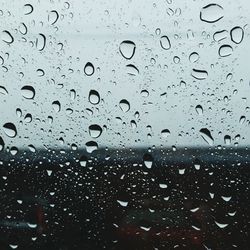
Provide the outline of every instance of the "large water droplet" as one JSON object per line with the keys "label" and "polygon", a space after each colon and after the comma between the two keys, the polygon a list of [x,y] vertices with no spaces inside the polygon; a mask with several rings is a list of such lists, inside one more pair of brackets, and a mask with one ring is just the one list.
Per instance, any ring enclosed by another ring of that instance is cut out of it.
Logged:
{"label": "large water droplet", "polygon": [[130,104],[127,100],[123,99],[122,99],[119,104],[120,107],[123,112],[128,112],[130,109]]}
{"label": "large water droplet", "polygon": [[208,75],[207,71],[203,70],[193,69],[191,74],[194,78],[198,80],[202,80],[206,79]]}
{"label": "large water droplet", "polygon": [[223,18],[224,17],[223,13],[223,9],[220,5],[212,3],[212,4],[207,5],[204,7],[202,9],[200,13],[200,19],[205,22],[212,23],[216,22]]}
{"label": "large water droplet", "polygon": [[123,41],[120,45],[119,50],[123,57],[127,59],[131,59],[134,55],[136,47],[135,43],[131,41],[127,40]]}
{"label": "large water droplet", "polygon": [[89,132],[90,136],[94,138],[98,138],[102,133],[102,129],[99,125],[95,124],[90,126],[89,127]]}
{"label": "large water droplet", "polygon": [[84,73],[88,76],[89,76],[93,75],[95,70],[93,64],[91,62],[87,62],[84,68]]}
{"label": "large water droplet", "polygon": [[12,123],[5,123],[3,126],[5,134],[10,137],[12,138],[16,136],[17,132],[15,125]]}
{"label": "large water droplet", "polygon": [[233,48],[229,45],[222,45],[219,49],[219,54],[221,57],[225,57],[230,56],[233,52]]}
{"label": "large water droplet", "polygon": [[161,47],[165,50],[169,50],[171,48],[171,44],[169,38],[166,36],[162,36],[160,39],[160,43]]}
{"label": "large water droplet", "polygon": [[100,101],[100,97],[99,93],[95,90],[90,90],[89,95],[89,101],[90,103],[95,105],[99,103]]}
{"label": "large water droplet", "polygon": [[26,85],[25,87],[24,85],[21,89],[22,96],[27,99],[33,99],[35,96],[35,90],[32,86]]}
{"label": "large water droplet", "polygon": [[242,28],[238,26],[237,26],[233,28],[230,32],[231,39],[234,43],[239,44],[242,42],[244,36],[244,32]]}
{"label": "large water droplet", "polygon": [[211,146],[213,146],[214,142],[214,140],[212,136],[210,131],[206,128],[202,128],[201,130],[200,128],[200,133],[203,139]]}

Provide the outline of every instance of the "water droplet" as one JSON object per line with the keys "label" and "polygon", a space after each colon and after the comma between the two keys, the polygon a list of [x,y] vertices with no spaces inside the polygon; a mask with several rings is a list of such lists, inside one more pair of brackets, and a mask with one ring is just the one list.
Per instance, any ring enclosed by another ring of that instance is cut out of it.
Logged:
{"label": "water droplet", "polygon": [[14,42],[14,39],[10,32],[6,30],[2,31],[2,40],[6,43],[10,45],[10,44]]}
{"label": "water droplet", "polygon": [[229,197],[223,196],[220,197],[225,201],[228,202],[232,199],[232,196],[227,196]]}
{"label": "water droplet", "polygon": [[9,244],[10,248],[15,249],[19,248],[18,247],[18,245],[16,244]]}
{"label": "water droplet", "polygon": [[226,57],[231,55],[233,51],[233,48],[229,45],[222,45],[219,49],[219,55],[222,57]]}
{"label": "water droplet", "polygon": [[28,113],[29,114],[26,114],[24,118],[25,122],[30,123],[32,120],[32,115]]}
{"label": "water droplet", "polygon": [[210,132],[207,128],[202,128],[200,131],[200,133],[203,139],[211,146],[213,146],[214,142],[214,140]]}
{"label": "water droplet", "polygon": [[29,145],[28,146],[29,150],[34,153],[35,151],[36,153],[36,148],[31,144]]}
{"label": "water droplet", "polygon": [[227,145],[230,145],[231,143],[231,137],[229,135],[225,135],[224,139],[224,143]]}
{"label": "water droplet", "polygon": [[167,129],[163,129],[161,132],[161,136],[164,138],[166,138],[170,135],[170,131]]}
{"label": "water droplet", "polygon": [[95,70],[93,64],[91,62],[87,62],[84,68],[84,73],[88,76],[89,76],[93,75]]}
{"label": "water droplet", "polygon": [[1,86],[0,87],[0,94],[7,95],[8,93],[8,92],[5,87]]}
{"label": "water droplet", "polygon": [[220,228],[224,228],[228,226],[230,224],[226,224],[220,223],[216,221],[215,220],[215,224]]}
{"label": "water droplet", "polygon": [[98,149],[98,144],[97,143],[93,141],[90,141],[85,144],[86,146],[86,150],[88,153],[92,153],[94,151]]}
{"label": "water droplet", "polygon": [[142,90],[141,92],[141,96],[145,98],[149,96],[149,92],[146,90]]}
{"label": "water droplet", "polygon": [[0,150],[1,152],[4,148],[5,144],[1,136],[0,137]]}
{"label": "water droplet", "polygon": [[150,169],[152,166],[153,162],[153,158],[150,154],[146,153],[145,155],[144,153],[143,159],[145,166]]}
{"label": "water droplet", "polygon": [[168,36],[162,36],[160,39],[160,43],[161,47],[165,50],[169,50],[171,48],[171,44],[169,39]]}
{"label": "water droplet", "polygon": [[33,229],[37,227],[37,224],[33,223],[27,223],[28,227],[29,227]]}
{"label": "water droplet", "polygon": [[41,77],[45,75],[45,74],[44,70],[40,69],[36,69],[38,70],[36,71],[38,76]]}
{"label": "water droplet", "polygon": [[23,23],[21,23],[19,27],[19,31],[22,35],[26,35],[28,30],[27,31],[27,26]]}
{"label": "water droplet", "polygon": [[120,107],[123,112],[128,112],[130,109],[130,104],[127,100],[123,99],[122,99],[119,104]]}
{"label": "water droplet", "polygon": [[194,78],[198,80],[202,80],[206,79],[208,75],[207,71],[203,70],[193,69],[191,74]]}
{"label": "water droplet", "polygon": [[15,125],[12,123],[5,123],[3,126],[5,134],[10,137],[13,138],[16,136],[17,132]]}
{"label": "water droplet", "polygon": [[218,31],[214,33],[213,38],[216,42],[222,41],[223,40],[227,38],[228,31],[224,30],[220,30],[222,31]]}
{"label": "water droplet", "polygon": [[31,14],[33,11],[33,6],[30,4],[25,4],[24,7],[24,14],[27,15]]}
{"label": "water droplet", "polygon": [[102,129],[99,125],[95,124],[90,126],[89,127],[89,133],[92,138],[98,138],[102,133]]}
{"label": "water droplet", "polygon": [[223,9],[222,6],[212,3],[214,4],[210,4],[203,7],[200,13],[200,19],[205,22],[212,23],[216,22],[223,18],[224,17],[223,13]]}
{"label": "water droplet", "polygon": [[99,93],[95,90],[90,90],[89,95],[89,102],[94,105],[98,104],[100,101],[100,97]]}
{"label": "water droplet", "polygon": [[59,112],[61,109],[61,105],[59,101],[54,101],[52,104],[52,106],[55,112]]}
{"label": "water droplet", "polygon": [[131,41],[127,40],[126,40],[122,42],[119,47],[119,50],[122,56],[126,59],[130,59],[134,56],[136,47],[135,43]]}
{"label": "water droplet", "polygon": [[129,75],[135,76],[139,74],[139,69],[138,71],[137,67],[132,64],[128,64],[127,66],[126,64],[126,70]]}
{"label": "water droplet", "polygon": [[59,17],[59,15],[57,11],[55,10],[51,10],[53,11],[50,11],[48,16],[48,20],[50,24],[51,25],[55,24],[57,21]]}
{"label": "water droplet", "polygon": [[46,38],[44,34],[39,33],[38,38],[36,40],[36,48],[40,51],[44,50],[44,49],[46,45]]}
{"label": "water droplet", "polygon": [[202,115],[203,113],[203,109],[201,105],[197,105],[195,109],[198,115]]}
{"label": "water droplet", "polygon": [[167,184],[159,184],[159,187],[163,189],[166,189],[168,187]]}
{"label": "water droplet", "polygon": [[126,201],[117,200],[117,201],[121,206],[126,207],[128,204],[128,202]]}
{"label": "water droplet", "polygon": [[13,156],[17,154],[18,152],[18,148],[16,147],[11,147],[10,152],[12,156],[13,154]]}
{"label": "water droplet", "polygon": [[234,43],[239,44],[241,43],[244,37],[244,32],[242,28],[238,26],[237,26],[233,28],[230,32],[231,39]]}
{"label": "water droplet", "polygon": [[79,163],[80,161],[80,166],[85,167],[86,167],[87,163],[87,159],[88,160],[86,156],[84,155],[83,154],[80,158]]}
{"label": "water droplet", "polygon": [[192,52],[189,57],[189,61],[192,63],[194,63],[198,61],[199,59],[199,54],[196,52]]}
{"label": "water droplet", "polygon": [[240,124],[244,124],[245,120],[246,122],[246,117],[245,116],[241,116],[239,122]]}
{"label": "water droplet", "polygon": [[27,99],[33,99],[35,96],[35,90],[32,86],[26,85],[25,87],[24,85],[21,89],[22,96]]}

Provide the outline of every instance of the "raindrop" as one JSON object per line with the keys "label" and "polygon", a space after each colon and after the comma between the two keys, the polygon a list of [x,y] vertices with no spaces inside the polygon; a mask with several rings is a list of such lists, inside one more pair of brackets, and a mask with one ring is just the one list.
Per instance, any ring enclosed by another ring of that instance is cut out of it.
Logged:
{"label": "raindrop", "polygon": [[223,228],[227,227],[229,224],[226,224],[220,223],[216,221],[215,222],[215,223],[218,227],[222,229]]}
{"label": "raindrop", "polygon": [[153,162],[153,158],[150,154],[146,153],[145,155],[144,153],[143,159],[145,166],[150,169],[152,166]]}
{"label": "raindrop", "polygon": [[246,117],[245,116],[241,116],[239,122],[240,124],[244,124],[245,120],[246,122]]}
{"label": "raindrop", "polygon": [[19,31],[22,35],[26,35],[27,33],[27,26],[23,23],[21,23],[19,27]]}
{"label": "raindrop", "polygon": [[84,73],[88,76],[89,76],[93,75],[95,70],[93,64],[91,62],[87,62],[84,68]]}
{"label": "raindrop", "polygon": [[1,136],[0,137],[0,150],[1,152],[4,148],[5,144]]}
{"label": "raindrop", "polygon": [[122,42],[121,43],[119,47],[119,50],[122,56],[126,59],[130,59],[134,56],[136,47],[135,43],[133,41],[125,40]]}
{"label": "raindrop", "polygon": [[94,125],[90,125],[89,128],[89,133],[92,138],[98,138],[102,133],[102,129],[99,125],[95,124]]}
{"label": "raindrop", "polygon": [[198,61],[199,59],[199,54],[196,52],[192,52],[189,56],[189,61],[192,63],[194,63]]}
{"label": "raindrop", "polygon": [[85,144],[86,146],[86,150],[88,153],[92,153],[94,151],[98,149],[98,144],[97,143],[93,141],[90,141]]}
{"label": "raindrop", "polygon": [[18,148],[16,147],[11,147],[10,152],[12,156],[13,154],[13,156],[17,154],[18,152]]}
{"label": "raindrop", "polygon": [[59,112],[61,109],[61,105],[59,101],[54,101],[52,104],[52,106],[55,112]]}
{"label": "raindrop", "polygon": [[24,7],[24,14],[27,15],[31,14],[33,11],[33,6],[30,4],[25,4]]}
{"label": "raindrop", "polygon": [[87,163],[87,159],[88,160],[86,156],[84,155],[83,154],[80,158],[79,163],[80,161],[80,166],[85,167],[86,167]]}
{"label": "raindrop", "polygon": [[117,201],[121,206],[126,207],[128,204],[128,202],[126,201],[117,200]]}
{"label": "raindrop", "polygon": [[10,248],[15,249],[19,248],[18,247],[18,245],[14,244],[9,244]]}
{"label": "raindrop", "polygon": [[59,17],[59,15],[57,11],[55,10],[53,10],[49,12],[48,19],[49,23],[52,25],[56,23]]}
{"label": "raindrop", "polygon": [[207,128],[202,128],[201,130],[200,128],[200,133],[203,139],[211,146],[213,146],[214,142],[214,140],[210,132]]}
{"label": "raindrop", "polygon": [[10,137],[13,138],[16,136],[17,132],[15,125],[12,123],[5,123],[3,126],[5,134]]}
{"label": "raindrop", "polygon": [[29,114],[25,114],[27,115],[24,117],[25,122],[30,123],[32,120],[32,115],[28,113]]}
{"label": "raindrop", "polygon": [[71,100],[74,100],[76,97],[76,91],[73,89],[71,89],[70,92],[70,96]]}
{"label": "raindrop", "polygon": [[238,26],[237,26],[233,28],[230,32],[231,39],[234,43],[239,44],[242,42],[244,36],[244,32],[242,28]]}
{"label": "raindrop", "polygon": [[45,74],[44,70],[40,69],[37,69],[36,71],[38,76],[41,77],[45,75]]}
{"label": "raindrop", "polygon": [[203,109],[201,105],[197,105],[195,109],[198,115],[202,115],[203,113]]}
{"label": "raindrop", "polygon": [[89,98],[88,98],[90,103],[94,105],[98,104],[100,101],[100,97],[99,93],[95,90],[90,90],[89,94]]}
{"label": "raindrop", "polygon": [[129,65],[126,65],[127,74],[134,76],[138,75],[139,73],[139,71],[137,67],[132,64],[127,64]]}
{"label": "raindrop", "polygon": [[214,33],[213,38],[216,42],[218,42],[227,38],[228,31],[224,30],[220,30],[222,31],[218,31]]}
{"label": "raindrop", "polygon": [[203,70],[193,69],[191,74],[194,78],[198,80],[202,80],[206,79],[208,75],[207,71]]}
{"label": "raindrop", "polygon": [[34,153],[35,151],[36,153],[36,148],[31,144],[29,145],[28,146],[29,150]]}
{"label": "raindrop", "polygon": [[161,131],[161,135],[163,138],[167,138],[170,134],[170,131],[167,129],[165,129]]}
{"label": "raindrop", "polygon": [[224,17],[223,13],[223,9],[222,6],[212,3],[214,4],[210,4],[203,7],[200,13],[200,19],[205,22],[212,23],[216,22],[223,18]]}
{"label": "raindrop", "polygon": [[130,109],[130,104],[127,100],[123,99],[122,99],[119,104],[120,107],[123,112],[128,112]]}
{"label": "raindrop", "polygon": [[2,40],[8,44],[10,44],[14,42],[14,39],[10,32],[6,30],[5,30],[3,31],[2,32]]}
{"label": "raindrop", "polygon": [[38,38],[36,40],[36,46],[39,51],[41,51],[45,48],[46,44],[46,38],[44,34],[39,33]]}
{"label": "raindrop", "polygon": [[219,55],[222,57],[226,57],[231,55],[233,51],[233,48],[229,45],[222,45],[219,49]]}
{"label": "raindrop", "polygon": [[146,90],[142,90],[141,92],[141,96],[145,98],[149,96],[149,92]]}
{"label": "raindrop", "polygon": [[224,139],[224,143],[227,145],[230,145],[231,143],[231,137],[229,135],[225,135]]}
{"label": "raindrop", "polygon": [[166,189],[168,187],[167,184],[159,184],[159,187],[163,189]]}
{"label": "raindrop", "polygon": [[161,47],[165,50],[169,50],[171,48],[171,44],[169,38],[166,36],[162,36],[160,39],[160,43]]}
{"label": "raindrop", "polygon": [[0,87],[0,94],[7,95],[8,93],[8,92],[5,87],[1,86]]}
{"label": "raindrop", "polygon": [[33,99],[35,96],[35,90],[32,86],[26,85],[25,87],[24,85],[21,89],[22,96],[27,99]]}

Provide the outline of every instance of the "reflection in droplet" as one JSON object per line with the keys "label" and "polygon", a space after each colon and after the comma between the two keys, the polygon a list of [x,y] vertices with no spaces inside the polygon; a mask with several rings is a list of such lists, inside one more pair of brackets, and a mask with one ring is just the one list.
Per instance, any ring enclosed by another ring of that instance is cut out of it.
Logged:
{"label": "reflection in droplet", "polygon": [[102,129],[99,125],[95,124],[94,125],[90,125],[89,128],[89,133],[92,138],[98,138],[102,133]]}
{"label": "reflection in droplet", "polygon": [[151,154],[146,153],[145,155],[144,153],[143,159],[145,166],[150,169],[152,166],[153,162],[153,158]]}
{"label": "reflection in droplet", "polygon": [[4,148],[5,144],[1,136],[0,137],[0,150],[1,152]]}
{"label": "reflection in droplet", "polygon": [[202,80],[206,79],[208,75],[207,71],[203,70],[193,69],[191,74],[194,78],[198,80]]}
{"label": "reflection in droplet", "polygon": [[85,144],[86,148],[86,150],[88,153],[92,153],[94,151],[98,149],[98,144],[97,143],[93,141],[90,141]]}
{"label": "reflection in droplet", "polygon": [[99,93],[95,90],[90,90],[89,94],[89,98],[88,98],[90,103],[94,105],[98,104],[100,101],[100,97]]}
{"label": "reflection in droplet", "polygon": [[127,59],[131,59],[134,55],[136,47],[135,43],[132,41],[126,40],[122,42],[119,47],[119,50],[123,57]]}
{"label": "reflection in droplet", "polygon": [[122,99],[119,104],[120,107],[123,112],[128,112],[130,109],[130,104],[127,100],[123,99]]}
{"label": "reflection in droplet", "polygon": [[95,70],[93,64],[91,62],[87,62],[84,68],[84,73],[88,76],[89,76],[93,75]]}
{"label": "reflection in droplet", "polygon": [[10,32],[6,30],[5,30],[3,31],[2,32],[2,39],[5,43],[10,44],[14,42],[14,39]]}
{"label": "reflection in droplet", "polygon": [[200,128],[200,133],[203,139],[211,146],[213,146],[214,142],[214,140],[212,136],[210,131],[206,128],[202,128],[201,130]]}
{"label": "reflection in droplet", "polygon": [[219,54],[221,57],[225,57],[230,56],[233,52],[233,48],[229,45],[222,45],[219,49]]}
{"label": "reflection in droplet", "polygon": [[3,125],[4,131],[7,136],[12,138],[16,136],[17,132],[15,125],[12,123],[6,123]]}
{"label": "reflection in droplet", "polygon": [[165,50],[169,50],[171,48],[171,44],[169,38],[166,36],[162,36],[160,39],[160,43],[161,47]]}
{"label": "reflection in droplet", "polygon": [[21,88],[21,90],[22,96],[27,99],[33,99],[35,96],[35,90],[32,86],[28,85],[24,86]]}
{"label": "reflection in droplet", "polygon": [[203,7],[200,13],[200,19],[205,22],[212,23],[216,22],[223,18],[224,17],[223,13],[223,9],[220,5],[212,3],[212,4],[207,5]]}
{"label": "reflection in droplet", "polygon": [[241,43],[244,37],[244,32],[242,28],[238,26],[237,26],[233,28],[230,32],[231,39],[234,43],[239,44]]}
{"label": "reflection in droplet", "polygon": [[52,106],[55,112],[59,112],[61,109],[61,105],[59,101],[54,101],[52,104]]}

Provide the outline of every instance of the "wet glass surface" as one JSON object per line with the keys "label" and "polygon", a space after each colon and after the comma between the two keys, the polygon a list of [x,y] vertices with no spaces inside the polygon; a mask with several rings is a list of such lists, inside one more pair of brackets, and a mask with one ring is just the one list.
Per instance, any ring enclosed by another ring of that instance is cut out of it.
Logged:
{"label": "wet glass surface", "polygon": [[249,81],[248,56],[250,52],[250,36],[249,27],[250,5],[247,0],[231,1],[172,0],[152,1],[133,0],[121,1],[64,1],[58,0],[44,1],[2,0],[0,7],[0,203],[0,250],[12,249],[107,250],[144,249],[230,250],[235,249],[246,250],[250,248],[249,232],[250,222],[250,184]]}

